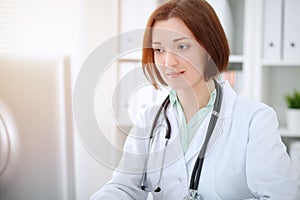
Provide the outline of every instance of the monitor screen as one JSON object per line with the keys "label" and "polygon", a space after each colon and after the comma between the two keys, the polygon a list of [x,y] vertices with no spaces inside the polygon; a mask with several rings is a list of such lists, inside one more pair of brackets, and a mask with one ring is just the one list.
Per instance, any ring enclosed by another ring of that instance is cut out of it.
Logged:
{"label": "monitor screen", "polygon": [[73,148],[73,128],[72,128],[70,67],[68,58],[59,58],[55,57],[47,58],[40,58],[13,56],[5,56],[1,55],[0,58],[0,200],[38,200],[42,199],[57,200],[75,200],[75,194]]}

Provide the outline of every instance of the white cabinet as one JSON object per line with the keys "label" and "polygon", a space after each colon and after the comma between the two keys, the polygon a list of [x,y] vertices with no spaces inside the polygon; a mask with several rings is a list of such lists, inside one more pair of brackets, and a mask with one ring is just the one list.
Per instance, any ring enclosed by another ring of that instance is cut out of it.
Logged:
{"label": "white cabinet", "polygon": [[[295,90],[300,90],[300,20],[300,0],[264,0],[260,5],[258,0],[256,3],[263,8],[261,13],[263,23],[261,23],[263,50],[261,57],[256,57],[260,72],[259,75],[261,89],[257,99],[261,100],[270,105],[274,108],[278,115],[280,126],[283,130],[286,125],[285,112],[287,106],[284,97]],[[259,42],[256,48],[259,49]]]}

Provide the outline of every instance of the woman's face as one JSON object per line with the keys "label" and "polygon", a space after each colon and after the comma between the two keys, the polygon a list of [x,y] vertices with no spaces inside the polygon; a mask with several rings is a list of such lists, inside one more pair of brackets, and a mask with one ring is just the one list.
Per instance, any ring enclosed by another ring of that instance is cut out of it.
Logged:
{"label": "woman's face", "polygon": [[152,34],[152,46],[154,53],[154,60],[157,68],[161,76],[167,85],[173,89],[178,90],[193,87],[197,84],[200,84],[204,82],[204,71],[210,58],[207,52],[196,40],[193,34],[184,23],[181,19],[177,18],[169,18],[171,19],[158,21],[155,22]]}

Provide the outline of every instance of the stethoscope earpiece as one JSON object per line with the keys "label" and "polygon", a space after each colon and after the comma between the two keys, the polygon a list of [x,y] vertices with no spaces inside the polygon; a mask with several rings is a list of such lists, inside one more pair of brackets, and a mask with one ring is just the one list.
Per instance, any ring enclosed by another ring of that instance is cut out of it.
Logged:
{"label": "stethoscope earpiece", "polygon": [[154,190],[150,190],[146,187],[148,186],[143,185],[142,184],[141,189],[148,192],[154,191],[155,192],[160,192],[161,190],[161,189],[158,185]]}
{"label": "stethoscope earpiece", "polygon": [[141,188],[142,190],[146,191],[146,186],[142,185]]}
{"label": "stethoscope earpiece", "polygon": [[162,188],[158,187],[153,191],[156,192],[160,192],[162,190],[160,189]]}

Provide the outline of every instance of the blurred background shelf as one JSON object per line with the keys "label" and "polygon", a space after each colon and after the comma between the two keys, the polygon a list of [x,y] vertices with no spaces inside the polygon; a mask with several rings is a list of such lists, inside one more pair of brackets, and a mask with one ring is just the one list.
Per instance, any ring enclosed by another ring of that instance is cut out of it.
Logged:
{"label": "blurred background shelf", "polygon": [[281,136],[284,137],[289,137],[298,138],[300,141],[300,131],[294,131],[288,130],[285,128],[280,128],[279,131]]}

